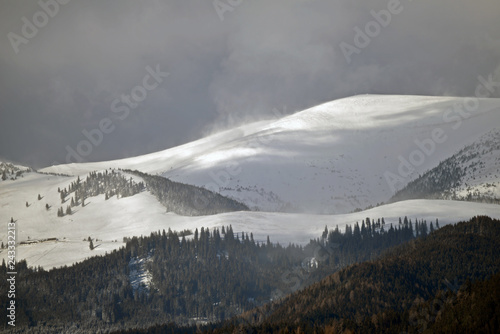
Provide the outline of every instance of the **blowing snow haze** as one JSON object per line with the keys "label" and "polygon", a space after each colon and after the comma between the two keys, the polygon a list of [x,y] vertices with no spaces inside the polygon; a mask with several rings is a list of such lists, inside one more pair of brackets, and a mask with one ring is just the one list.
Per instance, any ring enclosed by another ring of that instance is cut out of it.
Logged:
{"label": "blowing snow haze", "polygon": [[[2,158],[37,167],[49,166],[54,162],[65,163],[70,148],[76,151],[83,140],[90,142],[92,147],[80,146],[82,160],[91,161],[115,159],[153,152],[182,144],[228,126],[263,118],[274,118],[274,110],[290,113],[341,97],[366,93],[474,96],[479,76],[488,77],[495,83],[500,80],[500,3],[495,0],[466,1],[448,0],[438,2],[401,0],[353,1],[262,0],[170,1],[149,0],[74,1],[60,0],[20,1],[0,0],[0,154]],[[150,73],[159,71],[168,75],[161,76]],[[500,96],[497,88],[491,97]]]}

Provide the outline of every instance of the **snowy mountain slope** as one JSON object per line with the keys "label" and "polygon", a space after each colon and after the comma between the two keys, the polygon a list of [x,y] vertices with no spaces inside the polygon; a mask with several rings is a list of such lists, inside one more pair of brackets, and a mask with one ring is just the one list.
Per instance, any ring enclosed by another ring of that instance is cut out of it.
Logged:
{"label": "snowy mountain slope", "polygon": [[[253,233],[255,240],[264,242],[268,234],[273,242],[306,244],[310,239],[320,237],[325,227],[333,228],[337,225],[342,229],[345,225],[360,222],[367,217],[374,219],[385,217],[386,223],[397,223],[399,217],[407,216],[412,219],[425,219],[429,222],[438,218],[441,225],[467,219],[475,215],[482,214],[500,219],[499,205],[435,200],[417,200],[400,202],[356,213],[340,215],[324,215],[256,212],[235,212],[209,216],[187,217],[165,212],[165,208],[147,191],[125,198],[105,200],[104,195],[87,198],[85,207],[76,206],[72,215],[57,217],[56,212],[61,203],[57,187],[65,187],[75,179],[61,176],[46,175],[35,173],[27,173],[15,181],[8,180],[0,183],[0,221],[4,222],[5,229],[0,230],[0,241],[5,244],[7,239],[6,223],[13,217],[16,222],[17,232],[17,260],[26,259],[31,266],[41,266],[48,268],[72,264],[91,256],[101,255],[123,246],[123,238],[149,234],[154,231],[170,229],[180,231],[185,229],[210,228],[232,225],[235,232]],[[95,250],[90,250],[88,240],[89,235],[93,240]],[[4,260],[7,256],[7,249],[1,249],[0,256]],[[46,211],[45,204],[49,204],[52,208]],[[42,200],[37,200],[38,194],[42,196]],[[25,205],[28,200],[29,208]]]}
{"label": "snowy mountain slope", "polygon": [[471,107],[468,99],[447,97],[393,96],[363,95],[329,102],[277,120],[257,122],[213,135],[175,148],[138,157],[106,162],[70,164],[48,167],[44,171],[76,175],[111,167],[135,169],[152,174],[160,174],[173,180],[205,187],[242,202],[251,208],[266,211],[285,211],[319,213],[344,213],[386,201],[399,189],[456,152],[466,144],[500,123],[500,99],[480,99],[478,105]]}
{"label": "snowy mountain slope", "polygon": [[31,168],[23,166],[5,162],[0,162],[0,180],[3,181],[10,179],[10,180],[14,180],[23,175],[23,173],[31,171]]}
{"label": "snowy mountain slope", "polygon": [[442,162],[436,167],[427,172],[417,179],[411,182],[394,196],[392,200],[401,200],[418,198],[462,199],[488,201],[499,203],[500,199],[500,128],[496,128],[481,136],[452,156]]}

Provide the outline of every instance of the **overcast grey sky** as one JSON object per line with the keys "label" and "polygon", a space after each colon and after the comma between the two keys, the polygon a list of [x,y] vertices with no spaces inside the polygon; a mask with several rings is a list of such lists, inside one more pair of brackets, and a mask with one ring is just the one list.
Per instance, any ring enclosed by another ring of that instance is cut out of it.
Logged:
{"label": "overcast grey sky", "polygon": [[[37,167],[65,161],[69,147],[76,150],[85,137],[82,132],[97,129],[104,118],[107,131],[86,156],[80,156],[87,161],[121,158],[161,150],[196,139],[215,129],[263,117],[273,117],[273,108],[286,109],[288,113],[341,97],[366,93],[473,96],[479,75],[500,74],[500,0],[402,0],[398,6],[397,0],[188,0],[60,0],[55,7],[55,0],[30,1],[18,0],[0,0],[0,157]],[[381,17],[383,24],[367,25],[371,29],[369,43],[355,44],[356,26],[365,31],[367,23],[375,20],[371,12],[392,9],[391,18]],[[132,93],[139,99],[135,110],[121,98]],[[342,42],[358,48],[347,59],[341,47]],[[169,72],[168,76],[156,74],[157,82],[149,72]]]}

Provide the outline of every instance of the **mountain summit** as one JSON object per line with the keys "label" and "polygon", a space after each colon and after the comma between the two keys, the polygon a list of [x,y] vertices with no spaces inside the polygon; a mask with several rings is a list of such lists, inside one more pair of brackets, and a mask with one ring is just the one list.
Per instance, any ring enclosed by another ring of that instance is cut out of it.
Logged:
{"label": "mountain summit", "polygon": [[215,134],[178,147],[142,156],[106,162],[69,164],[49,167],[42,171],[75,175],[108,168],[126,168],[163,176],[175,181],[197,185],[233,198],[255,210],[284,212],[345,213],[386,202],[399,190],[493,128],[500,123],[500,99],[478,99],[473,106],[467,98],[414,96],[362,95],[333,101],[278,119],[253,123]]}

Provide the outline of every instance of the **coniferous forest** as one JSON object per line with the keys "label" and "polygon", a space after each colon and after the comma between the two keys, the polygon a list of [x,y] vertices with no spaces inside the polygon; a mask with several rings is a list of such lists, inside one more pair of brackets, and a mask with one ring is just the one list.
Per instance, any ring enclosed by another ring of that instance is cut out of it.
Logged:
{"label": "coniferous forest", "polygon": [[165,206],[168,211],[174,212],[180,215],[192,216],[205,215],[209,215],[234,211],[246,211],[250,210],[247,206],[237,201],[213,192],[209,190],[199,187],[176,182],[160,176],[150,175],[142,172],[129,170],[124,171],[137,176],[143,179],[147,186],[149,191],[157,198],[159,202]]}
{"label": "coniferous forest", "polygon": [[[119,198],[132,196],[145,190],[149,190],[166,208],[167,212],[174,212],[180,215],[190,216],[207,215],[236,211],[245,211],[249,210],[247,206],[234,200],[203,188],[172,181],[163,177],[151,175],[137,171],[112,169],[101,172],[90,172],[83,181],[79,177],[65,188],[59,190],[62,205],[57,212],[57,216],[61,217],[72,212],[72,207],[80,205],[85,206],[85,200],[90,197],[104,194],[106,200],[114,197]],[[130,175],[140,177],[140,181],[133,179]]]}
{"label": "coniferous forest", "polygon": [[[197,325],[222,321],[279,300],[355,263],[374,260],[389,248],[428,234],[427,224],[423,222],[413,222],[405,218],[393,223],[368,218],[360,223],[349,226],[342,232],[337,228],[330,231],[326,228],[322,235],[305,246],[275,244],[270,240],[254,240],[252,233],[234,231],[231,225],[211,230],[201,228],[194,231],[159,231],[148,236],[128,239],[125,247],[104,256],[91,258],[75,265],[47,271],[41,268],[32,268],[24,261],[18,263],[17,288],[18,315],[16,329],[21,331],[28,327],[46,332],[74,331],[78,329],[91,332],[118,330],[125,328],[142,328],[174,322],[176,326]],[[6,291],[0,291],[3,305],[6,301]],[[2,277],[6,272],[5,263],[1,264]],[[0,316],[7,316],[3,308]]]}
{"label": "coniferous forest", "polygon": [[118,333],[161,333],[168,332],[193,333],[414,333],[498,333],[500,329],[500,291],[499,287],[500,273],[500,221],[482,216],[451,226],[447,226],[428,235],[391,248],[376,260],[353,264],[328,276],[322,280],[284,298],[254,309],[224,322],[201,326],[179,327],[173,323],[155,326],[145,329],[132,329]]}

